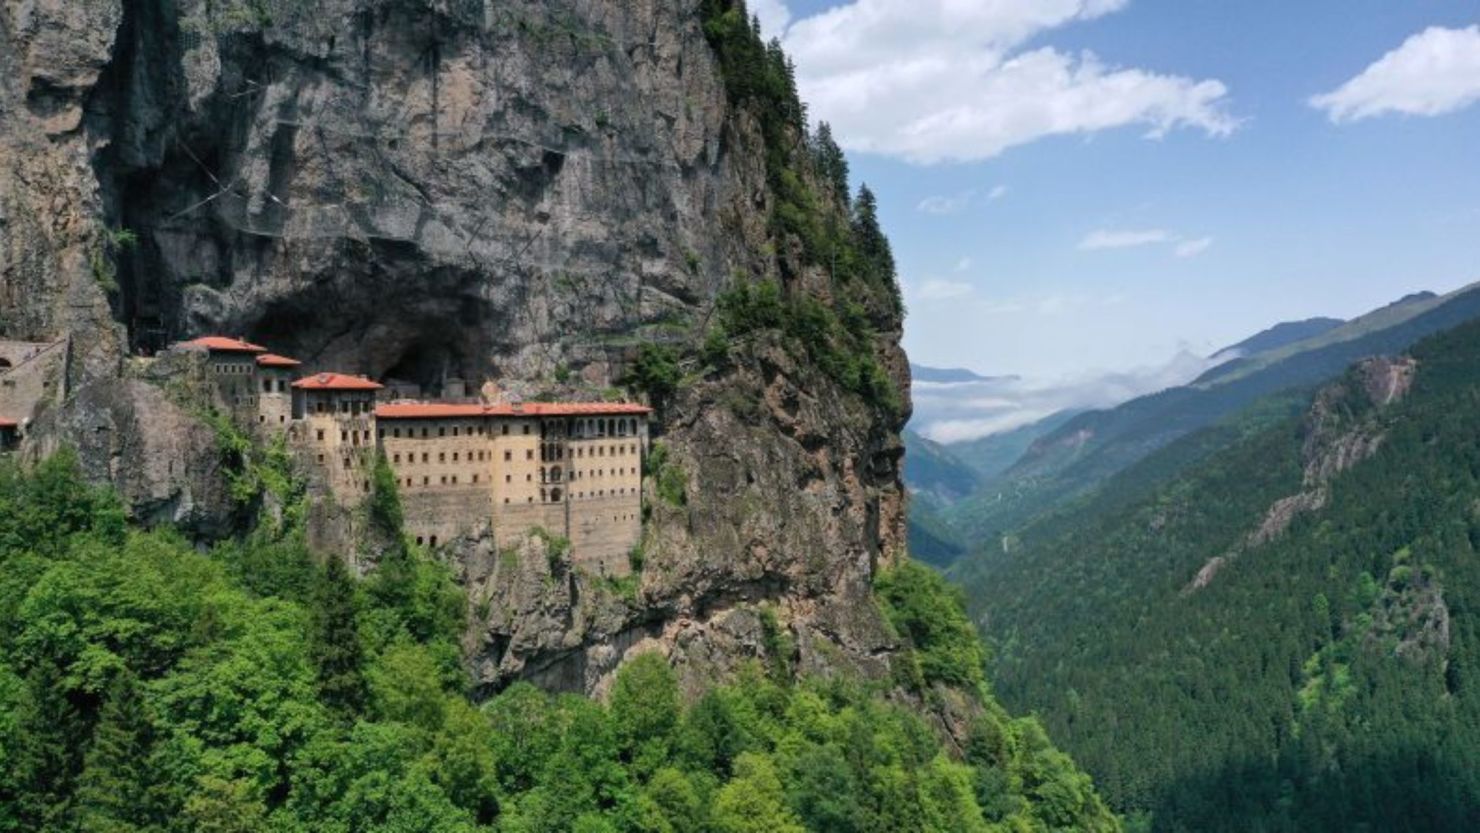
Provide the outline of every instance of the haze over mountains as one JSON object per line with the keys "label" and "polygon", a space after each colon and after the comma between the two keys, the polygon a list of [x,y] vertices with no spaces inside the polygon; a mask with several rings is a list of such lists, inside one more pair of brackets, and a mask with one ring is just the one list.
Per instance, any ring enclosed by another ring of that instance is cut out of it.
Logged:
{"label": "haze over mountains", "polygon": [[[934,561],[951,560],[948,553],[993,541],[1039,514],[1077,497],[1156,450],[1192,432],[1220,423],[1268,394],[1311,386],[1330,379],[1359,358],[1402,351],[1418,339],[1480,315],[1480,291],[1472,285],[1442,296],[1427,292],[1414,293],[1348,322],[1328,317],[1281,323],[1205,358],[1181,356],[1156,372],[1125,374],[1071,385],[1039,386],[1020,380],[1010,382],[916,383],[917,412],[911,427],[920,435],[937,441],[929,468],[907,463],[906,479],[913,491],[930,493],[933,501],[916,512],[933,515],[927,524],[939,539],[955,543],[944,548],[927,544],[923,557]],[[948,488],[934,478],[954,470],[951,460],[977,475],[976,491],[963,497],[959,475]]]}

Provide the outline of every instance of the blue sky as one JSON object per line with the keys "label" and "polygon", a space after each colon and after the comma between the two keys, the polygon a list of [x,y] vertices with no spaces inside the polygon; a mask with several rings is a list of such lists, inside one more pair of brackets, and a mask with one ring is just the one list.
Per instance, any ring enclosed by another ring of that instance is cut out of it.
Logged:
{"label": "blue sky", "polygon": [[794,57],[814,116],[832,121],[860,179],[875,188],[900,264],[910,311],[905,342],[915,362],[1050,379],[1163,365],[1182,349],[1205,354],[1278,321],[1319,315],[1352,316],[1419,289],[1446,290],[1480,279],[1480,40],[1480,0],[1239,0],[854,0],[752,0]]}

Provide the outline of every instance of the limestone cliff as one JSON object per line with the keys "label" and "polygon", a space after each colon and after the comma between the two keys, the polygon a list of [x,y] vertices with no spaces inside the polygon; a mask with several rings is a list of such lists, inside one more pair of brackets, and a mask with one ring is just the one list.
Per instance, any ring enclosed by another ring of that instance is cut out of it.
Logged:
{"label": "limestone cliff", "polygon": [[[684,488],[681,502],[649,493],[648,539],[638,586],[615,588],[566,568],[556,552],[501,553],[488,542],[468,542],[454,553],[474,604],[469,642],[479,683],[495,687],[520,674],[572,689],[596,690],[632,645],[657,644],[695,676],[788,645],[800,667],[886,673],[890,640],[868,596],[874,569],[904,548],[899,429],[907,415],[907,365],[899,345],[901,313],[886,284],[843,277],[835,238],[795,228],[848,229],[847,196],[810,160],[805,132],[784,125],[726,74],[716,0],[322,0],[5,0],[0,7],[0,339],[73,339],[69,402],[43,426],[51,443],[80,441],[90,473],[122,481],[138,515],[214,531],[223,517],[207,442],[125,369],[128,357],[207,330],[241,334],[319,367],[411,380],[434,390],[447,378],[496,379],[529,395],[617,386],[640,344],[670,344],[685,377],[661,410],[661,441]],[[866,320],[866,358],[905,405],[885,405],[767,326],[727,344],[723,363],[696,361],[725,292],[775,280],[788,300]]]}

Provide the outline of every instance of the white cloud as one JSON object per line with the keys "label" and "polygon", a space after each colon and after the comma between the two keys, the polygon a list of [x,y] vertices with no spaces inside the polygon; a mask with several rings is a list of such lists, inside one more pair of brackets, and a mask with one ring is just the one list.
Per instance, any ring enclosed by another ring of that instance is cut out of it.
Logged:
{"label": "white cloud", "polygon": [[942,280],[938,279],[931,279],[925,281],[918,290],[917,297],[923,300],[946,300],[964,297],[972,293],[972,287],[969,283]]}
{"label": "white cloud", "polygon": [[1176,256],[1184,259],[1196,257],[1204,252],[1213,244],[1214,240],[1212,237],[1203,237],[1201,238],[1186,240],[1178,244],[1175,250]]}
{"label": "white cloud", "polygon": [[967,208],[975,195],[975,191],[967,191],[953,196],[930,196],[921,201],[917,206],[918,212],[940,216],[958,214]]}
{"label": "white cloud", "polygon": [[1009,191],[1008,187],[1004,185],[998,185],[991,189],[987,196],[987,201],[995,201],[1000,199],[1006,195]]}
{"label": "white cloud", "polygon": [[1093,19],[1124,8],[1129,0],[996,0],[984,3],[961,0],[857,0],[790,24],[783,41],[797,63],[801,92],[816,117],[830,122],[847,148],[899,157],[918,163],[977,160],[992,157],[1011,147],[1054,135],[1084,134],[1126,126],[1140,126],[1153,138],[1183,126],[1222,136],[1238,125],[1227,112],[1227,90],[1221,82],[1104,65],[1094,54],[1069,55],[1051,47],[1020,50],[1030,39],[1062,26]]}
{"label": "white cloud", "polygon": [[782,0],[751,0],[747,4],[749,11],[759,18],[763,37],[769,39],[782,36],[791,20],[790,11]]}
{"label": "white cloud", "polygon": [[1167,242],[1175,238],[1168,232],[1161,229],[1133,230],[1106,230],[1102,229],[1091,232],[1079,243],[1078,248],[1084,250],[1123,249]]}
{"label": "white cloud", "polygon": [[1019,427],[1059,411],[1111,407],[1134,398],[1190,382],[1205,371],[1231,358],[1227,354],[1205,359],[1183,348],[1167,362],[1118,372],[1090,371],[1073,377],[1049,380],[1006,377],[943,387],[913,384],[915,410],[910,426],[933,440],[949,443],[970,440]]}
{"label": "white cloud", "polygon": [[1401,46],[1389,52],[1336,90],[1309,98],[1311,106],[1325,111],[1332,122],[1340,124],[1389,113],[1434,116],[1456,111],[1480,100],[1480,23],[1464,29],[1429,28],[1408,38]]}

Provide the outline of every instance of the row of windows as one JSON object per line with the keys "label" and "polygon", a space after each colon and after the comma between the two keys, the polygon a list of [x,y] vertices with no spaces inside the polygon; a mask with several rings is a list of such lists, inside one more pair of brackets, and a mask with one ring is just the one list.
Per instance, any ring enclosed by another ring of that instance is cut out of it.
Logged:
{"label": "row of windows", "polygon": [[[613,496],[625,496],[630,495],[634,497],[638,494],[638,489],[623,489],[597,490],[589,492],[572,492],[567,496],[571,499],[591,498]],[[567,495],[561,488],[540,489],[540,501],[546,503],[559,503]],[[503,504],[511,504],[511,498],[505,496]],[[536,499],[532,496],[526,499],[529,503],[533,503]]]}
{"label": "row of windows", "polygon": [[263,392],[268,393],[283,393],[287,392],[287,384],[286,380],[280,379],[276,380],[268,379],[263,379]]}
{"label": "row of windows", "polygon": [[[443,475],[439,476],[438,485],[444,486],[451,485],[459,485],[459,475]],[[407,488],[411,488],[416,487],[415,478],[409,477],[403,479],[403,485]],[[419,485],[422,487],[430,487],[432,484],[430,476],[423,476]],[[469,483],[476,485],[480,483],[480,475],[475,473],[471,475]]]}
{"label": "row of windows", "polygon": [[255,366],[250,364],[224,363],[216,363],[214,366],[215,372],[219,374],[238,375],[245,375],[249,374],[254,370]]}
{"label": "row of windows", "polygon": [[[355,399],[351,400],[347,399],[339,402],[339,413],[358,415],[370,413],[373,409],[373,403],[367,400]],[[320,399],[313,403],[313,412],[319,414],[334,413],[333,403]]]}
{"label": "row of windows", "polygon": [[[403,436],[402,428],[396,427],[389,429],[391,438],[428,438],[432,436],[430,427],[422,426],[418,432],[418,428],[406,428]],[[450,426],[451,437],[466,436],[486,436],[488,427],[482,425]],[[437,426],[435,437],[448,437],[448,426]],[[509,425],[501,425],[501,435],[506,436],[510,434]],[[525,423],[522,430],[523,435],[531,435],[531,427]],[[381,428],[379,432],[380,439],[385,439],[387,435],[387,429]]]}
{"label": "row of windows", "polygon": [[575,452],[576,458],[587,456],[608,456],[608,449],[611,456],[623,456],[629,454],[636,454],[638,449],[636,443],[607,446],[597,446],[589,449],[577,446]]}
{"label": "row of windows", "polygon": [[[467,462],[483,462],[489,459],[489,452],[481,450],[475,452],[467,452],[466,457]],[[405,454],[405,460],[407,464],[415,464],[418,460],[415,452]],[[451,462],[462,462],[462,453],[455,451],[451,453]],[[402,463],[402,453],[393,453],[391,462],[398,465]],[[447,452],[438,452],[437,457],[437,463],[447,463]],[[422,452],[420,462],[424,464],[430,463],[430,452]]]}

